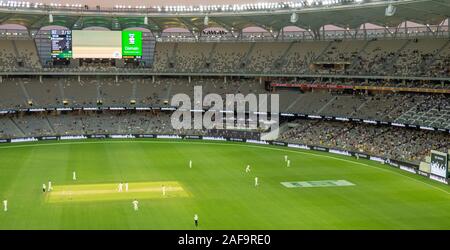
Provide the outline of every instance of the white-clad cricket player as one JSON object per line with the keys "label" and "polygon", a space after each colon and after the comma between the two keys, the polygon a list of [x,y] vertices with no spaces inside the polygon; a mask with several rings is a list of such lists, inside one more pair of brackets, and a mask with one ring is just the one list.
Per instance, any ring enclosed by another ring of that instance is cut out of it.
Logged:
{"label": "white-clad cricket player", "polygon": [[287,160],[287,167],[290,167],[290,160]]}
{"label": "white-clad cricket player", "polygon": [[254,181],[255,183],[255,187],[259,185],[258,181],[258,177],[255,177]]}
{"label": "white-clad cricket player", "polygon": [[359,159],[359,154],[356,154],[356,157],[358,161]]}
{"label": "white-clad cricket player", "polygon": [[198,216],[196,213],[194,216],[194,223],[197,228],[198,226]]}
{"label": "white-clad cricket player", "polygon": [[77,172],[73,171],[73,180],[76,181],[77,180],[76,173]]}
{"label": "white-clad cricket player", "polygon": [[288,160],[288,156],[286,155],[284,156],[285,162]]}
{"label": "white-clad cricket player", "polygon": [[8,201],[7,200],[3,200],[3,204],[4,210],[6,213],[8,209]]}
{"label": "white-clad cricket player", "polygon": [[125,183],[125,192],[128,192],[128,183]]}
{"label": "white-clad cricket player", "polygon": [[139,207],[138,208],[139,204],[139,203],[136,199],[132,202],[134,210],[137,211],[138,211]]}
{"label": "white-clad cricket player", "polygon": [[47,188],[48,192],[52,191],[52,182],[50,181],[49,180]]}
{"label": "white-clad cricket player", "polygon": [[192,160],[190,160],[189,163],[189,168],[192,168]]}
{"label": "white-clad cricket player", "polygon": [[162,193],[164,197],[166,194],[166,189],[165,185],[162,185]]}
{"label": "white-clad cricket player", "polygon": [[123,191],[123,185],[121,181],[118,186],[118,191],[121,192]]}
{"label": "white-clad cricket player", "polygon": [[250,166],[251,165],[247,165],[245,171],[247,173],[249,173],[251,171]]}
{"label": "white-clad cricket player", "polygon": [[42,189],[45,194],[46,191],[46,187],[45,183],[43,184],[42,185]]}

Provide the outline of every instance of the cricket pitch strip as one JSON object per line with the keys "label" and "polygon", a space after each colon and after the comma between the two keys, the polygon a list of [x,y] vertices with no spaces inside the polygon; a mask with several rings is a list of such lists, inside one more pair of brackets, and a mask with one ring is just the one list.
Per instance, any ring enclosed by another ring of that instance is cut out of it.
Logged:
{"label": "cricket pitch strip", "polygon": [[[86,184],[70,185],[54,185],[52,191],[46,193],[46,202],[53,203],[73,202],[96,201],[113,201],[117,200],[148,199],[159,199],[170,198],[189,197],[191,196],[182,186],[179,182],[173,181],[168,181],[166,182],[132,182],[128,183],[128,190],[126,190],[125,185],[120,193],[118,188],[119,183]],[[163,185],[165,188],[165,195],[163,195]]]}

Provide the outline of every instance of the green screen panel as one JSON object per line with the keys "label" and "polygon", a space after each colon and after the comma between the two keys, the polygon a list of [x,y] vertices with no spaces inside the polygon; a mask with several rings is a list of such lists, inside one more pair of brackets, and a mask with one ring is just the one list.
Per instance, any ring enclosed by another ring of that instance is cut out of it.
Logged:
{"label": "green screen panel", "polygon": [[142,32],[138,31],[122,31],[122,56],[142,56]]}

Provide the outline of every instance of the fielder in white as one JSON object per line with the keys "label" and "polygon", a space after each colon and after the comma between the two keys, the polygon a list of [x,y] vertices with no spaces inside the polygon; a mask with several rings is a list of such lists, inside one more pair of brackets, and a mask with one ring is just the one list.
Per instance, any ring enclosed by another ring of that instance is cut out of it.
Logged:
{"label": "fielder in white", "polygon": [[47,189],[48,187],[48,191],[49,193],[52,189],[52,184],[50,180],[48,183]]}
{"label": "fielder in white", "polygon": [[196,213],[194,216],[194,223],[197,228],[198,226],[198,216]]}
{"label": "fielder in white", "polygon": [[77,180],[76,173],[77,172],[73,171],[73,180],[76,181]]}
{"label": "fielder in white", "polygon": [[123,184],[121,183],[119,183],[118,187],[118,191],[121,192],[123,191]]}
{"label": "fielder in white", "polygon": [[125,183],[125,192],[128,192],[128,183]]}
{"label": "fielder in white", "polygon": [[251,165],[247,165],[246,169],[245,170],[246,173],[249,173],[251,171],[250,166]]}
{"label": "fielder in white", "polygon": [[255,183],[255,187],[259,185],[258,181],[258,177],[255,177],[254,181]]}
{"label": "fielder in white", "polygon": [[287,160],[287,167],[290,167],[290,160]]}
{"label": "fielder in white", "polygon": [[137,206],[139,206],[139,202],[136,200],[135,200],[132,202],[134,210],[137,211],[138,211],[139,207]]}
{"label": "fielder in white", "polygon": [[44,184],[42,184],[43,191],[45,194],[46,190],[46,187],[45,182]]}
{"label": "fielder in white", "polygon": [[7,212],[8,208],[8,201],[7,200],[3,200],[4,212]]}
{"label": "fielder in white", "polygon": [[192,160],[190,160],[189,163],[189,168],[192,168]]}
{"label": "fielder in white", "polygon": [[286,155],[284,156],[285,162],[288,160],[288,156]]}
{"label": "fielder in white", "polygon": [[164,197],[166,194],[166,189],[165,185],[162,185],[162,193]]}

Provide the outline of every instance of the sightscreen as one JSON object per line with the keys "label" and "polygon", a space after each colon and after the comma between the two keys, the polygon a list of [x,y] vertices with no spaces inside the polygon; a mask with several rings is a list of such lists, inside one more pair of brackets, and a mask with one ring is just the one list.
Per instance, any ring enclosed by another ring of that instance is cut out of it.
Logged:
{"label": "sightscreen", "polygon": [[122,36],[120,31],[91,31],[81,30],[73,30],[72,34],[73,44],[73,58],[83,58],[118,59],[122,58]]}
{"label": "sightscreen", "polygon": [[53,58],[64,59],[68,59],[72,58],[72,31],[70,30],[51,30],[51,57]]}

